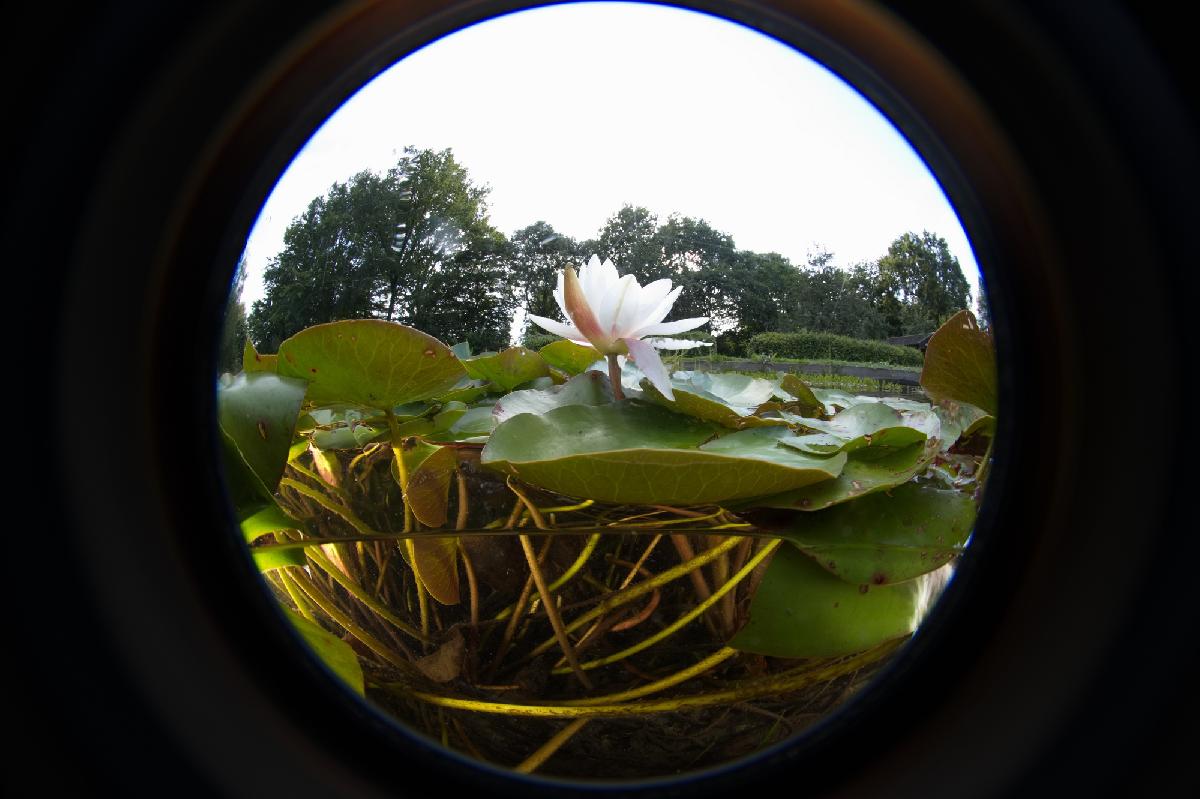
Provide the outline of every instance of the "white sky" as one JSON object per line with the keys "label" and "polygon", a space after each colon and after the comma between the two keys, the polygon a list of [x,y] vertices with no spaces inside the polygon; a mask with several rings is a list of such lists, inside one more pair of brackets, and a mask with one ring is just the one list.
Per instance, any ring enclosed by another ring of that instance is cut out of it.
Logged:
{"label": "white sky", "polygon": [[978,297],[978,269],[964,230],[934,177],[894,127],[854,90],[806,56],[755,31],[700,13],[634,3],[587,3],[541,8],[494,19],[447,36],[403,59],[358,92],[320,128],[289,166],[265,204],[247,242],[246,307],[262,296],[261,274],[269,259],[282,250],[285,227],[316,197],[364,169],[382,173],[395,164],[406,145],[451,150],[476,184],[490,185],[490,220],[507,235],[540,219],[573,238],[591,238],[623,204],[646,206],[664,222],[671,212],[702,219],[732,236],[739,249],[781,253],[799,266],[818,246],[830,251],[839,267],[879,258],[902,232],[928,230],[944,237]]}

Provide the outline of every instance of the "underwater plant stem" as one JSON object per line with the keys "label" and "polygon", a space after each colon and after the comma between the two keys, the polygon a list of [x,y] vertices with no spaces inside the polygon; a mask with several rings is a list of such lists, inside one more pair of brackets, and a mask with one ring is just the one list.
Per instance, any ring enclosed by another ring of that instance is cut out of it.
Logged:
{"label": "underwater plant stem", "polygon": [[686,681],[715,667],[729,658],[739,654],[739,651],[731,647],[724,647],[711,655],[692,665],[663,678],[639,687],[622,692],[605,696],[563,701],[563,705],[585,707],[635,699],[661,691]]}
{"label": "underwater plant stem", "polygon": [[[703,604],[711,595],[711,591],[701,569],[695,569],[688,574],[698,601]],[[695,553],[690,541],[685,534],[672,534],[670,538],[682,561],[689,562],[695,559]],[[705,623],[711,632],[716,636],[718,632],[714,623],[710,618],[706,616]]]}
{"label": "underwater plant stem", "polygon": [[[568,569],[554,581],[549,584],[550,591],[555,591],[575,576],[591,556],[599,543],[601,537],[598,533],[590,536],[580,554]],[[502,620],[509,617],[514,611],[516,604],[504,609],[495,616],[495,620]]]}
{"label": "underwater plant stem", "polygon": [[743,682],[727,689],[710,693],[623,704],[604,697],[595,697],[596,702],[603,700],[604,704],[586,705],[528,705],[488,702],[463,698],[442,696],[404,688],[406,695],[431,704],[451,708],[512,716],[554,718],[592,718],[649,715],[736,703],[768,696],[777,696],[802,690],[820,682],[827,682],[858,671],[881,660],[893,652],[905,639],[901,638],[850,657],[817,667],[804,666],[799,669]]}
{"label": "underwater plant stem", "polygon": [[470,615],[470,625],[479,625],[479,591],[477,577],[473,563],[466,548],[460,539],[458,545],[459,554],[462,560],[468,583]]}
{"label": "underwater plant stem", "polygon": [[457,486],[458,509],[456,518],[455,529],[462,530],[466,528],[469,514],[469,494],[465,476],[461,468],[455,470]]}
{"label": "underwater plant stem", "polygon": [[587,724],[588,719],[582,718],[573,721],[553,736],[544,744],[524,761],[513,768],[514,772],[527,774],[532,773],[543,764],[581,729]]}
{"label": "underwater plant stem", "polygon": [[428,637],[406,623],[381,603],[369,596],[363,588],[350,579],[321,553],[320,549],[309,549],[306,554],[314,563],[338,583],[356,599],[376,614],[411,637],[422,642],[428,642]]}
{"label": "underwater plant stem", "polygon": [[319,623],[312,612],[310,603],[304,598],[302,592],[291,579],[285,569],[273,570],[275,574],[293,602],[297,607],[298,612],[307,620],[315,624]]}
{"label": "underwater plant stem", "polygon": [[[337,515],[345,521],[359,533],[364,536],[376,536],[381,535],[360,519],[348,508],[334,501],[323,493],[291,478],[283,477],[279,483],[280,488],[287,487],[312,500],[325,509]],[[331,540],[324,543],[336,543]]]}
{"label": "underwater plant stem", "polygon": [[574,673],[584,687],[590,690],[594,687],[580,666],[578,655],[569,639],[560,614],[540,568],[529,535],[520,535],[519,539],[536,586],[560,647],[567,658]]}
{"label": "underwater plant stem", "polygon": [[[488,680],[493,677],[509,647],[516,630],[517,625],[523,613],[534,586],[533,577],[531,573],[527,578],[512,612],[506,625],[500,642],[488,670]],[[548,536],[538,557],[539,561],[543,559],[548,552],[552,540]]]}
{"label": "underwater plant stem", "polygon": [[609,354],[607,357],[609,374],[612,390],[614,400],[619,401],[625,399],[622,386],[621,377],[621,368],[616,354]]}
{"label": "underwater plant stem", "polygon": [[[693,559],[661,572],[655,578],[616,592],[600,601],[597,607],[575,619],[565,626],[566,632],[570,632],[603,615],[614,608],[638,598],[690,572],[703,566],[737,546],[741,542],[739,537],[731,537],[718,547],[706,551]],[[555,639],[551,638],[536,647],[530,652],[528,658],[542,653],[554,645]]]}
{"label": "underwater plant stem", "polygon": [[[755,567],[781,544],[782,539],[776,539],[763,548],[735,574],[719,587],[705,602],[701,603],[671,624],[647,638],[619,652],[582,664],[583,670],[588,670],[616,662],[646,649],[673,634],[704,613],[734,589],[738,583],[753,571]],[[563,669],[553,669],[551,673],[561,673]]]}
{"label": "underwater plant stem", "polygon": [[377,638],[357,625],[350,617],[330,602],[299,568],[292,568],[291,577],[296,583],[325,614],[378,655],[392,665],[408,673],[412,668],[409,662]]}

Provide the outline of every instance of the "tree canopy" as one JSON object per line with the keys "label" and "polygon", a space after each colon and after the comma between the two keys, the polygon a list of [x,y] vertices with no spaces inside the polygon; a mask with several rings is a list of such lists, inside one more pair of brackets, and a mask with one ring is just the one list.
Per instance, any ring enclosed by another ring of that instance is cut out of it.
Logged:
{"label": "tree canopy", "polygon": [[643,283],[666,277],[682,288],[672,318],[707,317],[720,351],[736,354],[755,333],[810,331],[873,339],[931,331],[969,303],[969,286],[943,238],[927,232],[901,234],[878,260],[843,268],[834,264],[834,254],[818,249],[800,266],[779,254],[738,250],[733,237],[702,219],[673,214],[661,222],[648,208],[627,204],[611,216],[591,240],[577,241],[541,219],[506,236],[491,225],[487,213],[488,187],[477,186],[449,151],[409,149],[385,175],[363,172],[317,196],[286,230],[283,247],[264,272],[265,298],[255,302],[246,326],[258,350],[273,353],[284,339],[307,326],[340,319],[375,318],[402,322],[449,342],[468,341],[474,351],[504,348],[514,331],[518,340],[541,332],[532,327],[511,331],[516,310],[556,318],[561,314],[552,294],[563,267],[577,266],[593,254],[615,261],[622,273],[633,273]]}

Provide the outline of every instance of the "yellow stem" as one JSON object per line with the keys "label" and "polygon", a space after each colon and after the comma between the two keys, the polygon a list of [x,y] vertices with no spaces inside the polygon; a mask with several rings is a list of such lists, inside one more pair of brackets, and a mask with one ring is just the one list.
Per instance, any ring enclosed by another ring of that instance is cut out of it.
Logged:
{"label": "yellow stem", "polygon": [[586,725],[588,719],[576,719],[553,736],[541,747],[520,764],[514,767],[514,772],[527,774],[533,772],[539,767],[581,729]]}

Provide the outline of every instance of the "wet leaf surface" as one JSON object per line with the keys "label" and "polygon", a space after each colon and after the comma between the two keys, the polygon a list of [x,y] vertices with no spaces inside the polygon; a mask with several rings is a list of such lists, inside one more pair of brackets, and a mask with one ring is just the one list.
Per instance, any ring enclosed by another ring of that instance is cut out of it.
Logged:
{"label": "wet leaf surface", "polygon": [[496,428],[482,454],[481,463],[547,489],[570,495],[612,502],[696,504],[775,493],[781,486],[798,487],[837,476],[845,457],[817,458],[777,445],[778,436],[787,433],[786,428],[761,428],[736,432],[708,443],[722,428],[660,408],[628,401],[605,406],[568,405],[539,416],[524,414],[510,418]]}
{"label": "wet leaf surface", "polygon": [[748,624],[730,640],[729,645],[742,651],[787,658],[818,657],[835,657],[865,650],[884,642],[907,635],[915,629],[940,588],[944,574],[939,572],[895,585],[856,586],[833,575],[795,548],[784,546],[777,551],[751,604]]}
{"label": "wet leaf surface", "polygon": [[991,336],[980,329],[974,315],[964,310],[954,315],[934,333],[927,346],[920,382],[927,394],[936,401],[948,400],[968,403],[995,417],[998,408],[997,376],[994,352]]}
{"label": "wet leaf surface", "polygon": [[308,399],[316,403],[348,402],[382,410],[444,394],[456,385],[466,372],[448,347],[433,337],[405,326],[380,320],[345,320],[307,328],[281,343],[279,354],[279,373],[309,381]]}
{"label": "wet leaf surface", "polygon": [[887,492],[878,492],[854,502],[842,503],[818,512],[808,513],[792,512],[780,517],[747,515],[747,519],[785,538],[827,570],[849,583],[878,585],[907,581],[942,566],[961,552],[971,532],[975,517],[975,504],[968,493],[907,483]]}

